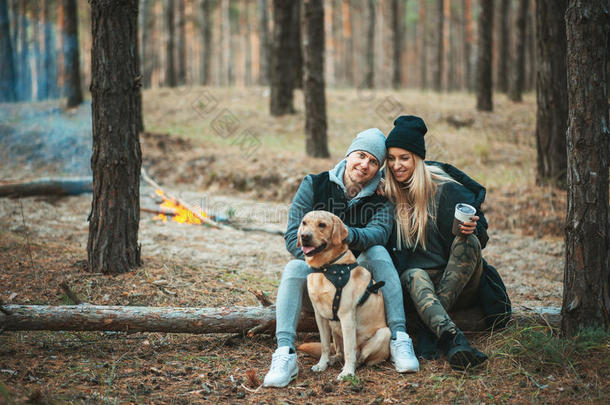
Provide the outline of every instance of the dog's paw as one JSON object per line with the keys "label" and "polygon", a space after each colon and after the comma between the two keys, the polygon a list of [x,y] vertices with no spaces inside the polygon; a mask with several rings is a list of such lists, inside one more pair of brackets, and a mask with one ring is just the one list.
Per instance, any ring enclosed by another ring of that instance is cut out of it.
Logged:
{"label": "dog's paw", "polygon": [[346,379],[355,375],[355,371],[351,369],[348,369],[344,368],[341,373],[337,376],[337,380],[341,380]]}
{"label": "dog's paw", "polygon": [[320,372],[326,370],[328,367],[328,363],[326,362],[320,362],[311,367],[311,370],[315,372]]}

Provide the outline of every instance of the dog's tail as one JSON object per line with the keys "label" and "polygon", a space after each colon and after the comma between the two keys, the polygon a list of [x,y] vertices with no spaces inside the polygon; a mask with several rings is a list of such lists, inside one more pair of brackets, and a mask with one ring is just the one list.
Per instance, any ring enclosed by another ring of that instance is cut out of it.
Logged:
{"label": "dog's tail", "polygon": [[297,347],[297,351],[298,350],[307,354],[317,359],[321,358],[321,350],[322,352],[321,343],[319,342],[307,342],[309,343],[304,343]]}

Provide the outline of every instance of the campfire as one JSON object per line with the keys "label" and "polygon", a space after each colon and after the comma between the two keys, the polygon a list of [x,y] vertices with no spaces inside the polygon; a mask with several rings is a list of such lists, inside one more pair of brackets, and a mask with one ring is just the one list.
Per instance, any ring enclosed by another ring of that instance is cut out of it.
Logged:
{"label": "campfire", "polygon": [[[173,221],[180,223],[199,225],[203,223],[203,220],[198,217],[208,218],[208,215],[202,210],[196,208],[196,207],[187,208],[178,201],[173,198],[166,196],[164,191],[160,189],[156,189],[155,191],[157,195],[161,197],[163,201],[160,205],[160,209],[158,214],[152,219],[166,222],[170,216]],[[192,209],[197,209],[196,215]]]}

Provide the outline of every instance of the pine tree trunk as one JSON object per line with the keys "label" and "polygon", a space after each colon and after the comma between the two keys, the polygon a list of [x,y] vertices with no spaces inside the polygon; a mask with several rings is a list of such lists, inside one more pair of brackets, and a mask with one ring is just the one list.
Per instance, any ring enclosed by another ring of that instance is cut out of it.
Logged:
{"label": "pine tree trunk", "polygon": [[153,0],[140,0],[140,11],[139,15],[141,18],[140,26],[141,32],[141,37],[140,45],[141,49],[140,56],[141,54],[142,83],[144,88],[150,88],[152,83],[153,58],[154,46],[152,46],[152,34],[151,26],[154,27],[153,4]]}
{"label": "pine tree trunk", "polygon": [[221,79],[220,84],[224,86],[230,86],[232,79],[232,67],[231,60],[232,56],[231,53],[232,49],[231,38],[230,11],[230,0],[220,0],[221,12],[221,45],[222,47],[221,52],[220,77]]}
{"label": "pine tree trunk", "polygon": [[294,2],[289,0],[273,0],[273,38],[270,48],[271,54],[270,81],[270,113],[274,116],[278,116],[295,113],[293,102],[293,91],[295,82],[296,68],[296,58],[292,34],[294,30],[293,24],[298,24],[298,21],[294,21]]}
{"label": "pine tree trunk", "polygon": [[92,20],[92,81],[91,85],[92,103],[93,150],[92,158],[93,186],[92,208],[89,218],[88,260],[90,271],[111,274],[123,273],[140,265],[140,247],[138,243],[139,211],[139,181],[141,162],[141,153],[137,125],[137,102],[140,89],[135,79],[139,75],[137,63],[137,26],[138,0],[91,0]]}
{"label": "pine tree trunk", "polygon": [[15,76],[15,69],[13,57],[13,52],[10,35],[10,26],[7,0],[0,0],[0,102],[11,102],[16,101]]}
{"label": "pine tree trunk", "polygon": [[402,29],[402,24],[404,16],[401,14],[399,0],[392,0],[391,4],[392,20],[393,46],[393,73],[392,84],[393,88],[397,89],[401,87],[402,49],[402,38],[403,34]]}
{"label": "pine tree trunk", "polygon": [[566,180],[567,161],[566,150],[566,134],[568,115],[568,104],[566,62],[566,33],[564,17],[567,4],[567,0],[536,0],[537,74],[536,88],[537,98],[536,142],[537,146],[537,184],[552,183],[565,188]]}
{"label": "pine tree trunk", "polygon": [[428,56],[427,51],[427,27],[426,20],[427,16],[426,9],[426,0],[419,0],[419,17],[418,21],[419,35],[420,40],[419,45],[420,78],[420,85],[423,90],[428,88],[427,72],[428,65],[427,60]]}
{"label": "pine tree trunk", "polygon": [[244,73],[245,77],[244,81],[246,86],[250,86],[252,83],[252,71],[251,67],[252,63],[251,42],[251,27],[250,23],[249,0],[243,0],[243,18],[242,27],[244,30],[244,67],[245,71]]}
{"label": "pine tree trunk", "polygon": [[309,156],[323,158],[330,157],[327,142],[327,128],[324,71],[324,9],[322,0],[303,0],[301,15],[302,25],[303,57],[304,61],[303,68],[304,73],[303,86],[305,105],[305,115],[306,151]]}
{"label": "pine tree trunk", "polygon": [[464,65],[464,76],[465,88],[470,91],[473,89],[473,81],[471,57],[471,53],[473,41],[472,5],[471,0],[463,0],[464,18],[464,35],[465,39],[463,43]]}
{"label": "pine tree trunk", "polygon": [[367,18],[368,20],[365,44],[365,50],[366,54],[365,61],[365,71],[363,85],[362,87],[371,89],[374,88],[374,67],[375,61],[374,54],[375,48],[374,44],[375,32],[375,18],[376,20],[375,4],[375,0],[367,0]]}
{"label": "pine tree trunk", "polygon": [[27,0],[20,0],[19,5],[19,13],[21,21],[19,25],[19,35],[20,51],[19,53],[20,61],[19,65],[21,81],[18,89],[21,92],[20,101],[30,101],[32,98],[32,79],[30,62],[29,39],[29,20],[27,14]]}
{"label": "pine tree trunk", "polygon": [[185,6],[184,0],[176,0],[177,8],[177,18],[178,38],[176,50],[177,52],[177,76],[176,80],[178,85],[186,85],[186,33]]}
{"label": "pine tree trunk", "polygon": [[350,0],[343,0],[342,3],[343,36],[345,40],[345,49],[343,62],[345,69],[345,84],[348,86],[354,86],[354,41],[352,29],[353,22],[352,19]]}
{"label": "pine tree trunk", "polygon": [[492,41],[494,8],[494,0],[481,0],[481,10],[479,18],[477,69],[476,91],[477,95],[477,110],[482,111],[493,111],[492,92]]}
{"label": "pine tree trunk", "polygon": [[268,17],[268,5],[267,0],[258,0],[258,25],[259,47],[259,73],[258,84],[264,86],[269,84],[269,79],[270,75],[269,71],[270,59]]}
{"label": "pine tree trunk", "polygon": [[200,21],[200,31],[202,47],[200,66],[200,84],[207,85],[211,82],[210,72],[211,62],[211,35],[212,29],[211,20],[211,6],[210,4],[211,0],[201,0],[200,9],[201,16]]}
{"label": "pine tree trunk", "polygon": [[567,40],[567,60],[569,115],[567,138],[568,162],[568,210],[566,222],[566,258],[561,328],[564,335],[568,337],[576,335],[581,327],[599,327],[607,331],[610,327],[610,276],[609,265],[610,241],[608,172],[610,151],[610,139],[608,125],[608,79],[607,74],[608,52],[608,42],[610,34],[610,16],[607,0],[569,0],[565,20]]}
{"label": "pine tree trunk", "polygon": [[331,32],[332,38],[332,43],[334,48],[333,57],[330,62],[334,64],[334,80],[335,86],[343,86],[345,77],[344,70],[343,59],[344,48],[342,13],[341,4],[341,0],[332,0],[331,10],[332,12],[332,28]]}
{"label": "pine tree trunk", "polygon": [[505,93],[508,91],[508,76],[509,78],[508,66],[510,55],[510,0],[501,0],[499,14],[500,18],[498,22],[499,26],[499,34],[498,43],[499,47],[498,52],[498,60],[497,83],[496,83],[498,91]]}
{"label": "pine tree trunk", "polygon": [[442,81],[444,65],[444,40],[443,36],[444,28],[444,0],[437,0],[437,19],[436,42],[436,48],[435,61],[432,72],[433,80],[433,87],[436,92],[441,92],[443,87],[443,79]]}
{"label": "pine tree trunk", "polygon": [[80,72],[78,29],[78,15],[77,0],[62,0],[64,12],[63,39],[64,71],[65,84],[64,82],[65,95],[67,99],[67,107],[75,107],[83,102],[83,95],[81,87]]}
{"label": "pine tree trunk", "polygon": [[164,7],[165,20],[166,38],[166,42],[165,46],[166,54],[165,60],[166,64],[165,79],[165,85],[169,87],[176,87],[177,82],[174,53],[175,45],[175,33],[174,10],[174,0],[165,0]]}
{"label": "pine tree trunk", "polygon": [[528,10],[528,15],[526,23],[527,40],[526,41],[526,51],[529,67],[527,71],[525,90],[528,91],[535,90],[537,72],[536,63],[536,42],[537,44],[536,36],[535,21],[536,17],[535,6],[536,1],[532,0],[530,3],[530,10]]}
{"label": "pine tree trunk", "polygon": [[43,71],[44,67],[42,61],[40,34],[40,29],[42,24],[40,18],[40,8],[38,4],[35,4],[32,8],[33,37],[32,41],[33,45],[33,56],[36,80],[36,100],[44,100],[46,97],[41,93],[41,88],[44,87],[43,80]]}
{"label": "pine tree trunk", "polygon": [[521,102],[525,76],[525,54],[526,32],[526,20],[528,16],[529,0],[520,0],[519,5],[516,23],[516,32],[515,59],[512,65],[510,86],[509,97],[513,102]]}
{"label": "pine tree trunk", "polygon": [[51,0],[43,2],[42,11],[42,18],[44,26],[43,30],[44,44],[44,80],[46,98],[54,99],[59,97],[58,87],[57,66],[56,37],[54,28],[51,22],[49,10],[52,9],[56,2]]}
{"label": "pine tree trunk", "polygon": [[303,55],[301,35],[301,0],[293,0],[294,2],[292,9],[292,21],[290,33],[292,48],[292,54],[294,69],[293,79],[294,81],[293,88],[303,89]]}

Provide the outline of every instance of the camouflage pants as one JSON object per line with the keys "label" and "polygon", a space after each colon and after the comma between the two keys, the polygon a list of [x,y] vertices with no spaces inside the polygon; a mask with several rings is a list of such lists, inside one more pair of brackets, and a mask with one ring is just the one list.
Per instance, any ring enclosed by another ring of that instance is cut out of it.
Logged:
{"label": "camouflage pants", "polygon": [[470,235],[466,237],[456,237],[451,247],[448,263],[444,270],[425,270],[417,268],[408,269],[400,276],[403,287],[409,294],[422,321],[439,338],[444,331],[455,332],[456,327],[446,311],[472,306],[476,301],[479,282],[482,271],[481,249],[480,244],[476,236]]}

